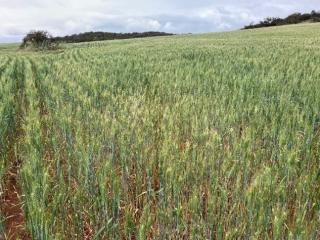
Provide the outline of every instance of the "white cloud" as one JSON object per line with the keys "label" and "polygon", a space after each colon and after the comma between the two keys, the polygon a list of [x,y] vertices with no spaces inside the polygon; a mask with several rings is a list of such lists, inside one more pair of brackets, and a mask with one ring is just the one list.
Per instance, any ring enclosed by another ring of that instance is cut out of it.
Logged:
{"label": "white cloud", "polygon": [[173,26],[174,25],[170,22],[166,22],[163,28],[165,29],[163,30],[170,31],[171,31],[171,30]]}
{"label": "white cloud", "polygon": [[132,29],[135,31],[149,29],[153,31],[157,31],[161,28],[161,24],[157,20],[145,18],[128,18],[126,22],[127,23],[125,27],[130,31]]}

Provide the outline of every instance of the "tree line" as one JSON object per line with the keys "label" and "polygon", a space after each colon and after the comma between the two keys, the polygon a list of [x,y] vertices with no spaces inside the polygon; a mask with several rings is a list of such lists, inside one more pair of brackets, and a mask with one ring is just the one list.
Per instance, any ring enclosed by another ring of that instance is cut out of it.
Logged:
{"label": "tree line", "polygon": [[122,33],[100,32],[88,32],[70,35],[69,35],[62,37],[55,37],[51,39],[56,42],[75,43],[83,42],[98,41],[109,40],[122,39],[141,38],[150,37],[161,36],[165,36],[174,35],[170,33],[160,32],[155,32],[149,31],[151,32],[144,32],[140,33],[136,32],[130,33]]}
{"label": "tree line", "polygon": [[296,24],[306,22],[320,22],[320,12],[314,10],[310,13],[303,13],[305,14],[300,13],[296,13],[292,14],[285,18],[273,17],[268,17],[261,21],[257,24],[251,23],[251,24],[244,27],[243,29],[250,29],[266,27],[278,26],[292,24]]}

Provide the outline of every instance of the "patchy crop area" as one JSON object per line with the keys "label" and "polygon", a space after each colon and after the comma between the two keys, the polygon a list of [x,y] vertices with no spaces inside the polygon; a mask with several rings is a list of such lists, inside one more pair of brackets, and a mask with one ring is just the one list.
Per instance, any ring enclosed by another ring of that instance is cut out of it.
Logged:
{"label": "patchy crop area", "polygon": [[320,239],[320,24],[304,24],[293,26],[223,33],[98,42],[66,45],[61,51],[45,52],[18,51],[11,46],[0,47],[0,234],[8,239],[250,239]]}

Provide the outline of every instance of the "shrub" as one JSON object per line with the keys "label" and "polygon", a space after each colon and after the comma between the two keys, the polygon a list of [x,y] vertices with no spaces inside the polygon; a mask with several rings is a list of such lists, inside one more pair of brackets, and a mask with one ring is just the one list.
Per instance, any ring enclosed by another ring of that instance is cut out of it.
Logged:
{"label": "shrub", "polygon": [[30,31],[23,39],[23,41],[20,47],[25,49],[27,48],[43,50],[54,50],[58,48],[58,44],[47,31]]}

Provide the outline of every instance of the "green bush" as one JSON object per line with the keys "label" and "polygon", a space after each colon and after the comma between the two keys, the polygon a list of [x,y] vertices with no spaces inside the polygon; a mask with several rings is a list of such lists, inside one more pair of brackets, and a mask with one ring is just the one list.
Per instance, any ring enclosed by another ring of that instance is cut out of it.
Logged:
{"label": "green bush", "polygon": [[59,44],[55,41],[54,40],[50,34],[46,31],[30,31],[23,39],[23,41],[21,45],[20,44],[20,48],[25,49],[30,49],[49,50],[53,50],[57,49]]}

